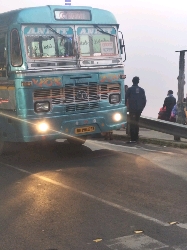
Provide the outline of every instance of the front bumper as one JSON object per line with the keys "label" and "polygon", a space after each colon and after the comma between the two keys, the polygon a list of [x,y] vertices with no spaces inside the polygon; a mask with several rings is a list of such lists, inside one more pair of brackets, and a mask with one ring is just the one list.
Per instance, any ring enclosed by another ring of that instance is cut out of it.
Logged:
{"label": "front bumper", "polygon": [[[126,112],[126,107],[121,107],[121,108],[105,111],[101,111],[86,113],[58,116],[47,118],[34,119],[26,120],[25,119],[17,125],[17,129],[16,136],[13,141],[28,142],[44,140],[48,140],[65,139],[69,136],[79,136],[92,135],[109,131],[119,129],[126,126],[127,117]],[[38,130],[38,126],[42,123],[46,123],[49,129],[44,132]],[[114,120],[114,115],[117,113],[121,115],[121,120],[117,121]]]}

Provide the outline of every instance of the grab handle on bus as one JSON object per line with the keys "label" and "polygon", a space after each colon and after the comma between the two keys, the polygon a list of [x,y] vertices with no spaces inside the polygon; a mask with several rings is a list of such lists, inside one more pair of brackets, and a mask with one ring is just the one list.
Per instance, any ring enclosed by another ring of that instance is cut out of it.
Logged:
{"label": "grab handle on bus", "polygon": [[11,72],[10,64],[8,62],[6,69],[6,75],[9,76],[10,76],[10,70]]}

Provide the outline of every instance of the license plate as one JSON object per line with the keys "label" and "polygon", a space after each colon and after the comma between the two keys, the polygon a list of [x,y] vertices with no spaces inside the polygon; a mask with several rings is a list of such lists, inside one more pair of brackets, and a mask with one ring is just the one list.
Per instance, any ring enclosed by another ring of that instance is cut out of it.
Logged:
{"label": "license plate", "polygon": [[88,127],[84,127],[76,128],[75,130],[75,134],[80,134],[87,133],[95,131],[95,127],[93,126],[86,126]]}

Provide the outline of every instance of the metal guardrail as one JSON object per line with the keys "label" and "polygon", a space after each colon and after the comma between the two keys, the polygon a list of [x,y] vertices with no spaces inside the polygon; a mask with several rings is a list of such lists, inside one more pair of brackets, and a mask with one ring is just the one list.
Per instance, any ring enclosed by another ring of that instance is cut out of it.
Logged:
{"label": "metal guardrail", "polygon": [[157,119],[142,116],[140,117],[139,126],[141,127],[153,130],[164,133],[172,135],[181,137],[182,138],[186,138],[187,140],[187,125],[184,125],[173,122],[165,121]]}

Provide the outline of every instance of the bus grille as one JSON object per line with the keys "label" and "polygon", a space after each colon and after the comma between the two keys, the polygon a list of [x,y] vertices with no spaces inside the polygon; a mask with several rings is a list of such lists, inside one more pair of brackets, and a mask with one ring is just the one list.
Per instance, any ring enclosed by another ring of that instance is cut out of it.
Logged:
{"label": "bus grille", "polygon": [[113,93],[120,93],[120,84],[116,83],[98,85],[97,83],[84,83],[80,84],[66,84],[65,87],[61,88],[39,89],[35,90],[34,93],[34,102],[38,101],[49,100],[52,105],[65,105],[65,111],[68,112],[89,110],[98,109],[99,107],[99,102],[103,100],[107,100],[108,99],[110,94]]}

